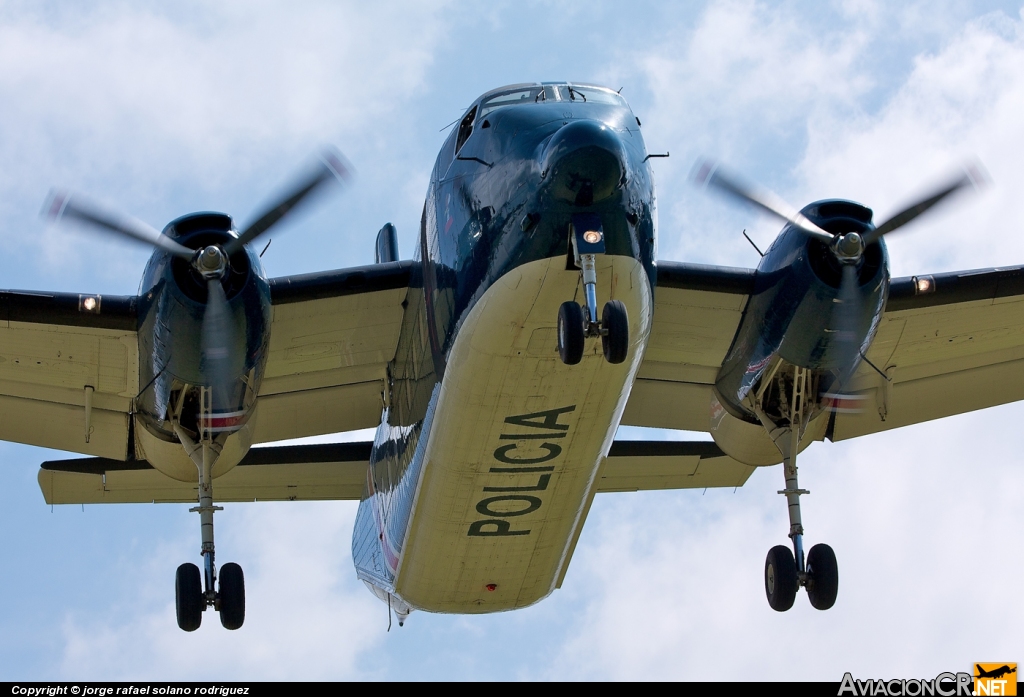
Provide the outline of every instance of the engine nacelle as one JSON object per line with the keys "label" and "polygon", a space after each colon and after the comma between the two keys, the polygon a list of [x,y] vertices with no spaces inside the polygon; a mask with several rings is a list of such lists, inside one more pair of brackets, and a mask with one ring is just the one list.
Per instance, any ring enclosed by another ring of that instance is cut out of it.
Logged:
{"label": "engine nacelle", "polygon": [[[763,426],[736,417],[728,413],[716,397],[712,395],[710,432],[717,445],[729,456],[742,463],[755,466],[765,466],[779,464],[783,460],[781,452],[771,439]],[[799,446],[800,452],[812,442],[823,440],[828,426],[830,411],[824,410],[811,419],[805,430]]]}

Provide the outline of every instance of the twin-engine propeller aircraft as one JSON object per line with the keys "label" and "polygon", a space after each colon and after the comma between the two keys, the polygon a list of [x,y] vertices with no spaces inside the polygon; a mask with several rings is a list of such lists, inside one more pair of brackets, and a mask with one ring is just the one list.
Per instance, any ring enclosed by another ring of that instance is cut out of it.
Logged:
{"label": "twin-engine propeller aircraft", "polygon": [[[618,93],[601,87],[563,82],[513,85],[488,92],[473,102],[440,151],[429,183],[414,261],[399,261],[395,230],[389,223],[378,233],[374,265],[267,280],[252,243],[305,198],[346,171],[339,156],[326,153],[320,166],[239,234],[226,214],[198,213],[176,219],[160,232],[64,193],[52,197],[49,214],[146,241],[155,247],[137,297],[4,292],[0,336],[0,437],[95,456],[44,463],[38,478],[47,503],[199,502],[203,567],[184,563],[176,573],[177,623],[194,631],[208,608],[218,609],[224,627],[236,630],[245,620],[242,568],[215,564],[213,521],[217,501],[359,499],[351,550],[358,577],[404,621],[411,610],[481,614],[534,604],[560,586],[594,497],[599,492],[740,486],[756,467],[782,463],[792,545],[772,548],[765,564],[765,589],[772,609],[787,610],[803,586],[814,608],[827,609],[837,600],[838,569],[832,548],[818,543],[805,556],[796,458],[813,440],[841,440],[1024,398],[1024,268],[891,279],[884,237],[973,180],[962,175],[878,226],[870,209],[846,200],[817,201],[798,211],[704,162],[697,179],[769,211],[786,223],[755,271],[656,260],[656,218],[652,170],[638,120]],[[709,432],[715,442],[615,441],[619,424]],[[373,443],[252,448],[253,444],[367,428],[377,428]]]}

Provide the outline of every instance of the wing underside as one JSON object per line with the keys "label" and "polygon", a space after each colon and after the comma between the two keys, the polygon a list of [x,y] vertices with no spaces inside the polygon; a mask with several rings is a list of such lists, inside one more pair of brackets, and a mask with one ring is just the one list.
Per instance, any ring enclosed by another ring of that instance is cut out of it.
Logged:
{"label": "wing underside", "polygon": [[[226,502],[304,500],[359,500],[364,497],[372,442],[266,447],[252,448],[238,466],[216,480],[217,500]],[[647,490],[741,486],[755,469],[724,455],[712,442],[616,441],[602,464],[596,484],[598,493]],[[37,480],[48,504],[145,503],[193,502],[197,500],[197,484],[173,480],[141,460],[123,461],[106,458],[79,458],[42,463]]]}
{"label": "wing underside", "polygon": [[[138,318],[136,297],[0,291],[0,439],[126,462],[134,457],[132,404],[139,391]],[[405,261],[270,280],[273,314],[267,369],[258,399],[255,439],[259,443],[373,427],[379,423],[387,364],[394,357],[406,299],[417,265]]]}
{"label": "wing underside", "polygon": [[271,280],[273,318],[268,362],[259,397],[255,442],[261,443],[375,427],[380,423],[388,362],[394,358],[410,285],[415,283],[415,263],[407,261]]}
{"label": "wing underside", "polygon": [[[1024,399],[1024,266],[894,279],[878,333],[854,377],[851,390],[861,398],[858,412],[836,414],[825,437],[840,440]],[[659,277],[651,339],[623,417],[623,424],[697,431],[709,431],[711,388],[737,329],[753,285],[753,271],[662,262]]]}
{"label": "wing underside", "polygon": [[132,400],[138,391],[138,346],[136,338],[136,305],[134,297],[0,291],[0,439],[121,460],[128,456],[129,420]]}
{"label": "wing underside", "polygon": [[[194,487],[168,479],[130,454],[132,399],[139,389],[135,298],[6,292],[0,294],[0,438],[95,456],[43,468],[39,480],[49,502],[195,501]],[[1024,399],[1024,267],[926,277],[895,279],[877,336],[854,378],[864,409],[835,415],[826,437],[839,440]],[[394,354],[415,267],[411,261],[273,280],[274,317],[266,377],[259,399],[257,443],[373,427],[379,423],[388,364]],[[752,270],[661,263],[651,339],[623,418],[623,424],[707,432],[712,385],[736,331],[754,283]],[[359,499],[369,457],[260,447],[217,486],[224,500]],[[712,443],[615,443],[601,468],[596,491],[621,491],[742,485],[753,469],[727,458]]]}

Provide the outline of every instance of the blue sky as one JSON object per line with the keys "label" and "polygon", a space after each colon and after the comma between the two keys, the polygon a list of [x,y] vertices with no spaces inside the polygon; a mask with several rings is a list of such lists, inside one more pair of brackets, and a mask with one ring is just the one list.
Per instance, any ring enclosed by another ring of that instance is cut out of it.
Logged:
{"label": "blue sky", "polygon": [[[685,180],[696,156],[714,155],[797,204],[834,195],[860,200],[882,217],[970,156],[983,160],[994,185],[891,239],[895,275],[1023,263],[1024,216],[1017,201],[1024,177],[1018,154],[1024,149],[1024,26],[1020,4],[843,2],[561,3],[240,3],[48,3],[0,2],[0,287],[134,294],[148,252],[78,231],[48,228],[36,215],[53,184],[88,192],[159,227],[185,212],[211,208],[246,217],[325,141],[341,147],[359,174],[348,190],[277,233],[264,261],[271,276],[370,263],[374,233],[388,220],[397,226],[404,257],[410,255],[430,169],[447,125],[482,91],[511,82],[564,79],[619,86],[640,118],[650,151],[673,153],[656,164],[661,258],[752,267],[758,259],[739,231],[766,245],[778,229],[774,223],[701,194]],[[928,677],[978,661],[1020,661],[1021,577],[1022,406],[1011,405],[850,442],[814,445],[801,460],[808,539],[834,545],[842,578],[838,605],[824,614],[801,599],[783,616],[766,607],[761,577],[764,553],[787,533],[779,468],[759,470],[741,490],[601,495],[595,504],[562,589],[526,611],[478,617],[419,614],[387,634],[387,609],[356,581],[348,549],[355,503],[232,504],[218,518],[218,560],[241,562],[246,570],[248,611],[244,629],[228,633],[210,616],[198,632],[186,635],[174,626],[173,573],[178,563],[198,557],[198,525],[183,505],[46,507],[36,484],[38,464],[61,453],[0,442],[4,484],[0,491],[0,679],[489,679],[838,679],[849,669],[858,677]]]}

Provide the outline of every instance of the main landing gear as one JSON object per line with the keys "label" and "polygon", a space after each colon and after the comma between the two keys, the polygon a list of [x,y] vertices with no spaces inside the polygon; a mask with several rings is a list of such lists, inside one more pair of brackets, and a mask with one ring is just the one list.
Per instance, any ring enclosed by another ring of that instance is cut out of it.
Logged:
{"label": "main landing gear", "polygon": [[581,269],[586,304],[584,308],[574,301],[568,301],[559,306],[557,332],[557,345],[560,358],[566,365],[575,365],[581,361],[584,351],[585,338],[601,337],[604,357],[609,363],[616,364],[624,362],[628,354],[629,342],[628,314],[625,306],[620,300],[611,300],[605,303],[600,321],[597,315],[596,282],[596,255],[604,250],[604,241],[599,219],[592,215],[576,215],[570,231],[570,238],[575,262]]}
{"label": "main landing gear", "polygon": [[766,414],[759,403],[764,391],[753,401],[755,412],[782,454],[786,488],[778,492],[786,497],[790,524],[789,536],[792,541],[792,550],[780,544],[769,550],[765,564],[764,578],[766,595],[771,608],[780,612],[788,611],[793,605],[797,592],[801,586],[806,588],[811,605],[818,610],[826,610],[834,606],[838,591],[838,568],[835,553],[828,544],[815,544],[804,558],[803,531],[799,497],[810,492],[799,488],[796,463],[800,439],[809,420],[808,399],[810,377],[808,369],[794,367],[792,383],[781,381],[777,384],[789,386],[789,396],[784,388],[780,390],[780,401],[789,421],[780,426]]}
{"label": "main landing gear", "polygon": [[[224,508],[213,505],[212,470],[221,451],[222,443],[205,426],[201,426],[201,439],[198,444],[175,422],[175,429],[182,444],[199,469],[199,506],[189,509],[200,514],[201,536],[201,554],[204,562],[202,580],[200,570],[194,563],[184,563],[177,568],[175,584],[175,601],[177,623],[182,630],[192,632],[200,627],[203,612],[210,606],[219,612],[221,623],[226,629],[235,630],[243,626],[245,614],[244,576],[241,567],[235,563],[224,564],[219,573],[219,591],[217,587],[218,575],[215,559],[213,513]],[[204,407],[209,405],[209,388],[201,388]],[[205,408],[203,413],[212,413]]]}

